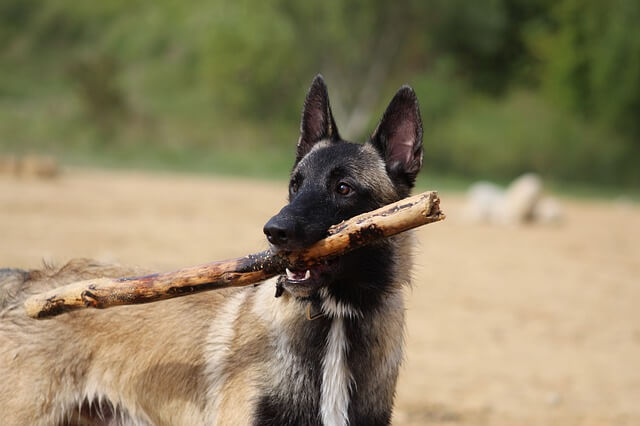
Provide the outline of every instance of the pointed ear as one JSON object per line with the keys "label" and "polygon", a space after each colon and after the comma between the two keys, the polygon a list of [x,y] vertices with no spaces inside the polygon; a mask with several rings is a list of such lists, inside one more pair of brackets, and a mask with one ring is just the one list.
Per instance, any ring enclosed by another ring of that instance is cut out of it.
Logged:
{"label": "pointed ear", "polygon": [[317,75],[314,79],[308,93],[304,104],[300,129],[300,137],[297,145],[296,164],[307,154],[316,143],[322,140],[328,139],[332,141],[338,141],[340,138],[330,107],[327,88],[321,75]]}
{"label": "pointed ear", "polygon": [[370,142],[378,151],[386,162],[387,169],[391,176],[404,179],[411,188],[422,165],[423,156],[422,139],[422,123],[417,98],[412,88],[404,85],[396,94],[390,103],[372,136]]}

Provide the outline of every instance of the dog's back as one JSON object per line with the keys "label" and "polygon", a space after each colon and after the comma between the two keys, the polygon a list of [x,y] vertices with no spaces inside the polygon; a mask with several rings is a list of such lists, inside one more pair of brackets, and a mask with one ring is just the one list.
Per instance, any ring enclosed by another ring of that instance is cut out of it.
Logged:
{"label": "dog's back", "polygon": [[171,424],[203,424],[207,393],[203,378],[205,371],[203,352],[211,320],[225,296],[222,292],[206,294],[149,305],[117,308],[107,311],[77,311],[48,320],[34,321],[25,316],[22,302],[28,295],[78,280],[96,277],[115,277],[135,274],[141,271],[112,265],[103,265],[84,259],[78,259],[57,270],[47,268],[41,271],[18,271],[4,274],[0,299],[5,301],[0,316],[0,365],[3,379],[0,384],[0,406],[7,415],[1,424],[54,424],[72,419],[80,412],[84,416],[93,415],[97,421],[101,416],[129,419],[132,423]]}
{"label": "dog's back", "polygon": [[20,293],[25,281],[29,280],[29,272],[20,269],[10,268],[2,268],[0,271],[0,310],[12,303],[13,303]]}

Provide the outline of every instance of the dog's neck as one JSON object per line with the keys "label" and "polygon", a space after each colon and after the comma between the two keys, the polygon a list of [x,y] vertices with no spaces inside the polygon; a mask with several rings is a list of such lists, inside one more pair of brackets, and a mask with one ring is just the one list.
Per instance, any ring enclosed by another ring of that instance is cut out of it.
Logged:
{"label": "dog's neck", "polygon": [[405,241],[389,241],[374,247],[366,247],[345,255],[343,260],[350,266],[342,269],[342,274],[310,295],[297,299],[307,307],[307,314],[314,318],[322,314],[331,317],[342,317],[355,319],[364,318],[382,307],[388,294],[401,288],[404,283],[408,281],[409,257],[405,248]]}

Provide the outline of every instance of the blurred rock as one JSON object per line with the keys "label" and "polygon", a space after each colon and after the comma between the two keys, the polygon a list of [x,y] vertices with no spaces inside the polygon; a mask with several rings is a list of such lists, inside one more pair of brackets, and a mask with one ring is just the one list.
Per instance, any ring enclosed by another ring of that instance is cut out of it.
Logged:
{"label": "blurred rock", "polygon": [[48,179],[53,178],[59,175],[60,171],[57,161],[53,157],[47,156],[25,156],[22,160],[21,176],[30,176]]}
{"label": "blurred rock", "polygon": [[11,155],[7,155],[5,156],[0,156],[0,174],[5,175],[14,175],[14,176],[19,174],[20,167],[20,163],[18,157]]}
{"label": "blurred rock", "polygon": [[498,221],[508,224],[519,224],[533,220],[533,212],[542,192],[542,183],[539,176],[533,173],[529,173],[519,177],[512,182],[507,189],[498,211],[496,212]]}
{"label": "blurred rock", "polygon": [[496,206],[503,202],[504,194],[504,190],[497,185],[490,182],[481,181],[471,185],[467,193],[467,202],[464,211],[464,218],[469,221],[474,222],[493,222],[496,208]]}
{"label": "blurred rock", "polygon": [[47,156],[28,155],[23,157],[12,155],[0,156],[0,175],[5,175],[23,177],[35,177],[45,179],[49,179],[57,177],[60,173],[60,168],[57,161],[53,157]]}
{"label": "blurred rock", "polygon": [[508,186],[506,190],[493,183],[484,181],[474,183],[469,189],[467,195],[467,201],[464,211],[464,218],[468,221],[478,223],[494,223],[506,225],[520,225],[528,222],[551,223],[559,223],[563,217],[562,209],[558,201],[550,197],[543,196],[543,186],[541,178],[535,173],[527,173],[517,178]]}

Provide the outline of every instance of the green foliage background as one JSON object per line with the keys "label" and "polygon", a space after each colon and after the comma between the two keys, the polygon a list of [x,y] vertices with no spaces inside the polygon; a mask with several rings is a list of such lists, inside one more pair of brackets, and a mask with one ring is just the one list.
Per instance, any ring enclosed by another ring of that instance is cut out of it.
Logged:
{"label": "green foliage background", "polygon": [[637,0],[490,0],[483,2],[444,0],[391,2],[378,0],[303,2],[298,1],[146,0],[83,2],[68,0],[0,0],[0,150],[6,152],[50,152],[71,161],[116,165],[143,165],[264,175],[287,168],[296,138],[301,104],[313,75],[324,73],[341,134],[352,140],[365,139],[396,89],[407,82],[417,90],[425,123],[425,168],[438,173],[506,180],[526,171],[537,171],[549,179],[637,187],[640,183],[640,5]]}

